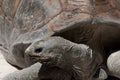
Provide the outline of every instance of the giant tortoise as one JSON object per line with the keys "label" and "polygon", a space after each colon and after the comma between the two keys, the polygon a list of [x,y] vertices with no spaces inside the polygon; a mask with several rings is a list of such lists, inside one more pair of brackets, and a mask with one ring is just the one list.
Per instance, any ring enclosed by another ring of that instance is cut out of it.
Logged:
{"label": "giant tortoise", "polygon": [[[120,29],[120,0],[11,0],[0,0],[0,47],[1,51],[7,62],[19,69],[22,69],[27,67],[30,66],[27,62],[25,58],[26,53],[25,52],[28,46],[29,46],[34,42],[50,37],[59,36],[64,38],[72,42],[79,44],[85,44],[95,51],[97,59],[96,61],[100,67],[104,68],[107,73],[107,66],[106,64],[108,56],[112,53],[119,50],[120,48],[120,33],[119,35]],[[109,71],[108,74],[109,76]]]}
{"label": "giant tortoise", "polygon": [[38,61],[38,62],[42,63],[42,65],[39,71],[39,80],[103,80],[107,78],[107,74],[98,66],[98,62],[95,60],[97,59],[95,51],[92,51],[92,49],[90,49],[90,47],[83,44],[77,44],[63,38],[59,37],[51,37],[46,39],[38,41],[37,41],[31,44],[26,50],[26,54],[28,62],[34,63]]}

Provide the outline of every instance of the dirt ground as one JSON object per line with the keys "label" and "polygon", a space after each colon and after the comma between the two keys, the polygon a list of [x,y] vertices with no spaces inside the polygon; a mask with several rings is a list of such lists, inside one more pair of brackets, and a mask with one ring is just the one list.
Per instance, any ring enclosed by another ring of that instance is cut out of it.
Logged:
{"label": "dirt ground", "polygon": [[0,51],[0,80],[2,80],[2,78],[6,75],[15,71],[16,71],[16,69],[7,63],[1,53]]}

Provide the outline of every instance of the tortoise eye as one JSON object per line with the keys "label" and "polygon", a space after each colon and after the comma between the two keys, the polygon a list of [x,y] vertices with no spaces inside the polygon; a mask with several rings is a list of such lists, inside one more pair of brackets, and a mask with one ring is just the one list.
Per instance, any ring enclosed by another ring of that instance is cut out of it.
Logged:
{"label": "tortoise eye", "polygon": [[43,48],[37,48],[39,49],[35,49],[35,53],[39,53],[42,52]]}

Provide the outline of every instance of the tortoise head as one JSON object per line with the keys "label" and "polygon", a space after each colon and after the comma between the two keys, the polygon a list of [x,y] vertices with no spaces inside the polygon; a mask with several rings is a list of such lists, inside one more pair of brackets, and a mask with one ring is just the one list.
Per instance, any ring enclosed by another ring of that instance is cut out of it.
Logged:
{"label": "tortoise head", "polygon": [[85,45],[81,44],[77,44],[67,40],[61,37],[54,37],[56,36],[52,37],[42,40],[37,41],[33,43],[27,48],[25,52],[26,54],[26,59],[27,63],[28,63],[32,64],[36,62],[40,62],[40,63],[52,66],[56,66],[62,68],[67,68],[71,69],[73,65],[76,65],[80,67],[85,66],[85,61],[86,63],[91,62],[93,58],[91,59],[92,54],[90,53],[91,49],[88,49],[89,47]]}
{"label": "tortoise head", "polygon": [[71,60],[66,60],[71,57],[68,56],[70,55],[66,56],[69,58],[66,58],[65,54],[66,55],[67,55],[69,50],[70,50],[72,45],[73,45],[71,42],[59,37],[51,37],[51,38],[43,40],[40,40],[33,43],[27,48],[25,52],[26,54],[26,58],[28,62],[34,64],[32,63],[38,62],[42,63],[42,64],[58,66],[58,65],[65,66],[64,62],[65,63],[67,63],[68,66],[68,63],[67,62]]}
{"label": "tortoise head", "polygon": [[28,62],[32,63],[32,64],[36,62],[39,62],[43,64],[43,66],[46,66],[52,68],[56,67],[63,70],[75,73],[78,71],[82,72],[78,74],[82,75],[80,76],[78,77],[81,78],[81,76],[88,73],[88,71],[93,74],[88,74],[87,77],[88,79],[90,75],[93,78],[92,76],[94,75],[98,68],[96,68],[97,63],[96,63],[94,54],[92,54],[92,48],[91,50],[88,46],[81,44],[76,44],[69,41],[63,38],[59,37],[51,37],[43,40],[41,40],[37,41],[33,43],[27,48],[25,52],[26,52],[26,57],[28,60]]}

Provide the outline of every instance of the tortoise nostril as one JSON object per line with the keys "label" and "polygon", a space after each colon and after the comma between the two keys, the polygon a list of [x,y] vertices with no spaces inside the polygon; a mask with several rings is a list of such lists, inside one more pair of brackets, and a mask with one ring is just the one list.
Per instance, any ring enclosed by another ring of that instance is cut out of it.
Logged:
{"label": "tortoise nostril", "polygon": [[43,48],[37,48],[39,49],[35,49],[35,53],[39,53],[42,52]]}

